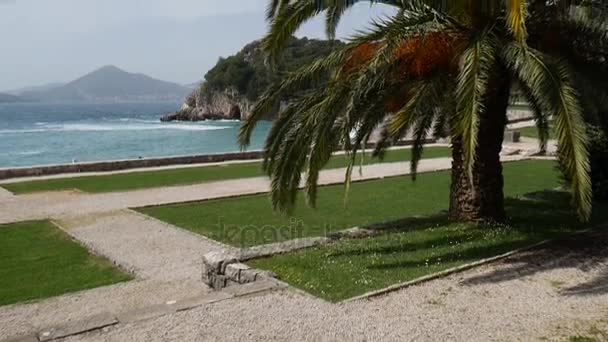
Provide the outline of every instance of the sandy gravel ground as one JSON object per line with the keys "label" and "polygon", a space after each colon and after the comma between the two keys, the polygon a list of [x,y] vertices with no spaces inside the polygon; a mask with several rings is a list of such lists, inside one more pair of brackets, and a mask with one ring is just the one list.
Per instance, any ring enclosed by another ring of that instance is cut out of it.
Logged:
{"label": "sandy gravel ground", "polygon": [[579,245],[573,246],[565,245],[526,254],[456,275],[392,293],[383,297],[344,304],[332,304],[287,290],[257,297],[236,299],[169,316],[132,325],[122,325],[67,339],[66,341],[308,341],[537,341],[542,340],[567,341],[568,337],[588,333],[587,327],[608,319],[608,249],[604,248],[607,239],[605,235],[592,250]]}

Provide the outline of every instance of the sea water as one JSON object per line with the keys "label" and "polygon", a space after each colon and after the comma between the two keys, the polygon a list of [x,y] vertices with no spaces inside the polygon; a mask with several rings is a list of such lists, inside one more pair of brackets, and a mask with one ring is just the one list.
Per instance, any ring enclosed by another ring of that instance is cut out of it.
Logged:
{"label": "sea water", "polygon": [[[131,103],[109,104],[71,104],[25,103],[23,104],[0,104],[0,168],[111,160],[222,153],[239,151],[237,136],[240,125],[239,121],[218,121],[161,123],[160,117],[179,108],[180,103]],[[261,149],[271,123],[263,122],[256,129],[249,150]]]}

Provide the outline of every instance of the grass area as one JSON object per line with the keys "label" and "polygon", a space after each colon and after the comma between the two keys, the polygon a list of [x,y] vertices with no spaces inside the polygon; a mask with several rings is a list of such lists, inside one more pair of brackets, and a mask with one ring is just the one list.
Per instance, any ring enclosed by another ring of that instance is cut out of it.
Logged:
{"label": "grass area", "polygon": [[[33,181],[1,185],[6,189],[16,194],[66,190],[71,190],[75,189],[90,193],[96,193],[133,190],[169,186],[186,185],[223,180],[262,176],[261,165],[258,161],[249,163],[231,164],[220,166],[211,166],[155,171],[148,171],[99,176],[91,176]],[[383,162],[390,162],[407,161],[411,159],[411,150],[406,149],[388,151]],[[425,149],[424,158],[435,158],[452,156],[448,147],[431,147]],[[346,167],[348,161],[345,156],[340,155],[332,157],[325,169]],[[379,160],[368,155],[363,164],[379,163]]]}
{"label": "grass area", "polygon": [[[432,215],[448,207],[450,172],[438,172],[420,175],[415,183],[408,177],[398,177],[352,184],[346,208],[344,202],[344,187],[340,185],[319,188],[318,209],[307,208],[303,203],[303,194],[299,194],[299,204],[292,217],[279,215],[273,211],[267,195],[245,196],[236,198],[145,208],[138,209],[143,213],[191,231],[234,246],[250,246],[311,236],[322,236],[329,232],[420,215]],[[515,196],[535,191],[554,188],[560,185],[554,162],[548,161],[525,161],[505,164],[504,171],[506,185],[504,193],[508,196]]]}
{"label": "grass area", "polygon": [[600,328],[598,325],[594,324],[588,329],[587,333],[583,334],[584,335],[573,336],[569,338],[569,342],[595,342],[604,341],[608,340],[608,331],[605,331],[606,321],[607,320],[603,320],[599,322],[605,328]]}
{"label": "grass area", "polygon": [[112,263],[93,255],[48,221],[34,221],[4,225],[0,225],[0,306],[5,305],[55,296],[67,293],[116,283],[131,280],[130,276],[113,267]]}
{"label": "grass area", "polygon": [[[520,132],[521,136],[530,138],[539,139],[539,136],[537,127],[533,126],[531,127],[527,127],[516,129]],[[555,139],[555,131],[554,127],[550,127],[549,132],[549,139]]]}
{"label": "grass area", "polygon": [[599,342],[599,340],[593,337],[578,336],[574,336],[569,338],[569,342]]}
{"label": "grass area", "polygon": [[[578,223],[569,207],[567,193],[550,191],[531,194],[527,197],[509,198],[506,204],[510,219],[509,226],[469,226],[461,224],[451,224],[441,215],[423,219],[413,220],[401,230],[397,229],[379,237],[339,242],[335,244],[248,262],[250,266],[275,272],[279,278],[316,296],[335,302],[451,268],[504,253],[551,238],[559,238],[585,226]],[[608,205],[602,205],[593,222],[606,222]]]}

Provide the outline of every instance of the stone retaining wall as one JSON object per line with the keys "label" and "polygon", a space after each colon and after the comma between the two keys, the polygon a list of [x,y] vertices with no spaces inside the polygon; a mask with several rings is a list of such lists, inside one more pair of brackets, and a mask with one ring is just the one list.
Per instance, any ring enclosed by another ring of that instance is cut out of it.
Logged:
{"label": "stone retaining wall", "polygon": [[180,165],[211,163],[239,160],[253,160],[262,158],[264,154],[260,151],[254,151],[250,152],[245,152],[203,155],[160,158],[140,159],[111,161],[43,166],[22,168],[0,169],[0,180],[15,178],[73,173],[94,172],[106,172],[141,168]]}
{"label": "stone retaining wall", "polygon": [[[179,165],[183,165],[213,163],[242,160],[254,160],[263,158],[263,151],[252,151],[250,152],[241,152],[218,154],[157,158],[109,161],[58,165],[0,169],[0,180],[16,178],[53,175],[73,173],[94,172],[105,172],[143,168]],[[413,140],[403,140],[393,146],[408,146],[413,144]],[[430,144],[436,141],[429,138],[425,143]],[[367,148],[373,148],[375,144],[369,144]]]}

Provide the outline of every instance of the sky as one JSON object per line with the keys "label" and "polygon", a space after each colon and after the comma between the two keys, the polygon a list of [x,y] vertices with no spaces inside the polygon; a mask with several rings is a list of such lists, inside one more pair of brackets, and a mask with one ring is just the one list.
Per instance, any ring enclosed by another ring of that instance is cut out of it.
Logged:
{"label": "sky", "polygon": [[[9,90],[58,82],[67,82],[105,65],[114,65],[130,72],[143,73],[153,77],[182,84],[188,84],[201,80],[206,72],[216,63],[219,57],[234,54],[246,44],[263,36],[267,29],[264,19],[264,12],[267,0],[0,0],[0,91]],[[343,21],[338,32],[339,37],[346,38],[354,33],[356,29],[364,29],[371,18],[385,15],[390,12],[387,8],[375,7],[371,10],[368,4],[361,4],[352,9]],[[324,39],[322,18],[306,24],[296,35]]]}

